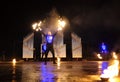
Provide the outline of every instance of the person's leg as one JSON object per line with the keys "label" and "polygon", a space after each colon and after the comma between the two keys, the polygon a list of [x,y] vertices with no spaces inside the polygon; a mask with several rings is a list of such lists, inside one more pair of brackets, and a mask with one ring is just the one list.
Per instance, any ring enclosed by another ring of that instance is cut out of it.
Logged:
{"label": "person's leg", "polygon": [[46,50],[45,55],[45,66],[47,63],[47,58],[49,50]]}
{"label": "person's leg", "polygon": [[55,59],[54,49],[52,47],[50,50],[52,54],[53,58],[53,63],[56,64]]}
{"label": "person's leg", "polygon": [[42,51],[42,53],[41,56],[42,54],[41,60],[43,60],[43,57],[44,53]]}
{"label": "person's leg", "polygon": [[42,57],[41,59],[43,62],[44,58],[45,52],[42,52]]}

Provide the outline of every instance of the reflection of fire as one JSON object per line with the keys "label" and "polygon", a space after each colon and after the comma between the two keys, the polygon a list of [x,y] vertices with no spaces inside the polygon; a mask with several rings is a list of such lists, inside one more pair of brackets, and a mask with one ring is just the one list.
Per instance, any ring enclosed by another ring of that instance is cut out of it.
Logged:
{"label": "reflection of fire", "polygon": [[[107,78],[111,80],[112,79],[117,76],[118,76],[119,70],[119,60],[113,60],[113,64],[109,66],[108,67],[107,69],[103,70],[103,74],[99,77],[103,78]],[[114,55],[113,54],[113,58],[115,56],[115,58],[118,57]]]}
{"label": "reflection of fire", "polygon": [[102,59],[102,56],[99,54],[97,54],[97,57],[100,59]]}
{"label": "reflection of fire", "polygon": [[60,57],[57,57],[57,64],[59,70],[60,68],[60,59],[61,61]]}

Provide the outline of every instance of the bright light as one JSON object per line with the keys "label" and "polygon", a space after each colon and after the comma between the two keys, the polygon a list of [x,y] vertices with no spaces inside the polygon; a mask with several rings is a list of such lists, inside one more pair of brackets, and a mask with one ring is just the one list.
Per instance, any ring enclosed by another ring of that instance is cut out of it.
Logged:
{"label": "bright light", "polygon": [[118,76],[119,70],[119,60],[113,60],[113,64],[109,66],[108,67],[108,68],[103,71],[103,75],[102,73],[100,77],[103,78],[107,78],[112,79],[116,76]]}
{"label": "bright light", "polygon": [[11,61],[14,63],[16,63],[16,59],[15,58]]}
{"label": "bright light", "polygon": [[114,51],[112,55],[114,59],[117,59],[118,58],[115,52]]}
{"label": "bright light", "polygon": [[60,19],[58,21],[58,30],[61,30],[65,27],[66,23],[66,22]]}
{"label": "bright light", "polygon": [[38,27],[40,27],[42,22],[41,21],[38,23]]}
{"label": "bright light", "polygon": [[34,23],[32,26],[34,30],[37,28],[37,23]]}
{"label": "bright light", "polygon": [[60,57],[57,57],[57,66],[59,70],[60,68],[60,61],[61,61]]}
{"label": "bright light", "polygon": [[38,27],[36,30],[37,31],[39,31]]}
{"label": "bright light", "polygon": [[61,58],[60,60],[60,57],[57,57],[57,62],[60,62]]}
{"label": "bright light", "polygon": [[15,57],[12,61],[12,62],[15,67],[16,61]]}
{"label": "bright light", "polygon": [[102,58],[100,54],[97,54],[97,56],[99,59],[103,59]]}
{"label": "bright light", "polygon": [[42,21],[38,22],[40,23],[35,23],[32,25],[33,29],[33,30],[37,31],[41,30],[39,31],[43,30],[41,28]]}
{"label": "bright light", "polygon": [[108,51],[107,52],[107,47],[105,43],[102,43],[101,46],[101,53],[107,53]]}
{"label": "bright light", "polygon": [[62,20],[58,20],[58,25],[59,23],[60,27],[64,27],[66,23],[64,23],[66,22]]}

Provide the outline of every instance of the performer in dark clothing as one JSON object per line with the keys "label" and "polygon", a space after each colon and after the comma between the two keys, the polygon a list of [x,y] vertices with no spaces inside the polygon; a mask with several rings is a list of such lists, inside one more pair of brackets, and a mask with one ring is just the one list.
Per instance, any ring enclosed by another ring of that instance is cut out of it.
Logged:
{"label": "performer in dark clothing", "polygon": [[49,31],[47,34],[44,34],[43,32],[44,37],[45,35],[47,50],[46,48],[45,57],[45,64],[47,64],[47,58],[49,51],[51,51],[53,58],[53,64],[56,64],[55,59],[55,55],[53,45],[54,38],[57,33],[57,32],[53,34]]}
{"label": "performer in dark clothing", "polygon": [[46,43],[45,41],[42,45],[42,59],[43,61],[43,56],[44,56],[47,48]]}

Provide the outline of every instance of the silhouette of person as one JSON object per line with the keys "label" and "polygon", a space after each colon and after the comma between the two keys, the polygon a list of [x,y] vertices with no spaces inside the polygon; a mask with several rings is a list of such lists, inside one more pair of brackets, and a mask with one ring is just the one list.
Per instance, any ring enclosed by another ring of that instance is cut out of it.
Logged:
{"label": "silhouette of person", "polygon": [[42,31],[42,33],[44,36],[46,40],[46,46],[47,48],[45,54],[45,66],[47,63],[47,58],[49,51],[52,53],[53,59],[53,64],[56,64],[55,59],[55,55],[53,45],[54,38],[58,31],[53,34],[52,34],[49,30],[47,34],[44,34]]}
{"label": "silhouette of person", "polygon": [[44,56],[47,48],[46,43],[45,41],[42,45],[42,59],[43,61],[43,56]]}

